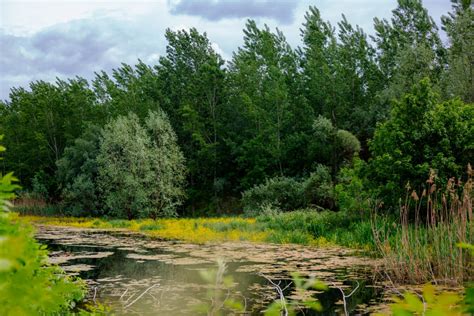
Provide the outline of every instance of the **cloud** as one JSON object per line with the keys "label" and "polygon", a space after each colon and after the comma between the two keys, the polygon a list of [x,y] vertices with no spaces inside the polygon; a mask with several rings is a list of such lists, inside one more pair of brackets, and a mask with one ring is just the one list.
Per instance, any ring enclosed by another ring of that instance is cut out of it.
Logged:
{"label": "cloud", "polygon": [[104,70],[108,71],[119,66],[123,62],[131,64],[135,64],[139,58],[147,62],[156,61],[158,54],[164,50],[164,45],[158,41],[153,43],[149,39],[149,34],[140,35],[140,25],[132,24],[110,18],[103,18],[99,19],[82,19],[56,25],[29,35],[11,35],[0,28],[0,72],[2,76],[0,83],[0,99],[7,98],[9,88],[20,85],[27,86],[28,82],[36,80],[54,81],[55,77],[64,78],[79,76],[91,79],[96,71]]}
{"label": "cloud", "polygon": [[283,24],[291,24],[294,19],[294,11],[298,3],[294,0],[282,0],[278,1],[268,0],[217,0],[209,1],[187,0],[179,0],[177,1],[169,1],[170,13],[176,15],[185,15],[198,16],[211,21],[217,21],[228,18],[271,18],[276,20]]}

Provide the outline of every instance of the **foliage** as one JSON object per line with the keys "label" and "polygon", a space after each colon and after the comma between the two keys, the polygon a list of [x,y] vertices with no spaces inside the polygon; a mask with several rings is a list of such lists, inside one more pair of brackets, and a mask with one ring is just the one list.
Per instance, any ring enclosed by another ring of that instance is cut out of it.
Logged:
{"label": "foliage", "polygon": [[0,252],[0,310],[3,315],[57,314],[75,307],[76,303],[84,298],[85,292],[85,285],[68,277],[58,267],[47,265],[47,251],[34,240],[32,230],[12,215],[3,214],[0,218],[0,233],[2,246]]}
{"label": "foliage", "polygon": [[277,178],[268,179],[264,184],[258,185],[248,190],[243,193],[242,200],[244,206],[244,210],[248,215],[261,213],[264,207],[268,206],[285,211],[291,211],[302,207],[304,202],[304,189],[302,184],[294,179],[281,177]]}
{"label": "foliage", "polygon": [[265,183],[256,186],[244,192],[242,198],[242,202],[246,215],[254,216],[263,214],[274,211],[292,211],[306,207],[310,207],[322,209],[334,207],[334,190],[329,168],[325,166],[318,164],[307,178],[298,181],[293,178],[280,177],[267,179]]}
{"label": "foliage", "polygon": [[436,96],[432,90],[428,79],[424,79],[413,88],[412,92],[404,96],[400,101],[394,102],[390,119],[377,127],[374,137],[370,144],[372,157],[369,161],[368,170],[372,188],[378,192],[388,206],[395,207],[399,197],[403,195],[403,189],[409,182],[412,188],[420,191],[425,186],[422,180],[427,175],[430,169],[435,169],[440,179],[447,179],[453,176],[460,176],[463,168],[474,158],[474,106],[470,104],[465,104],[459,100],[455,100],[439,103]]}
{"label": "foliage", "polygon": [[429,315],[433,316],[437,315],[456,316],[465,315],[465,311],[462,305],[463,298],[461,292],[441,291],[437,293],[436,288],[430,283],[424,285],[421,294],[414,293],[409,291],[406,292],[401,299],[397,297],[393,298],[394,302],[390,306],[391,311],[394,316],[415,315]]}
{"label": "foliage", "polygon": [[313,172],[302,182],[305,198],[304,207],[317,207],[325,209],[334,209],[334,188],[329,168],[323,165],[318,164]]}
{"label": "foliage", "polygon": [[341,211],[351,214],[358,214],[362,217],[368,215],[368,211],[371,210],[372,199],[367,189],[367,179],[364,175],[366,164],[364,161],[357,157],[353,159],[353,164],[351,167],[347,166],[341,169],[338,176],[338,183],[335,187],[335,193],[338,206]]}
{"label": "foliage", "polygon": [[[381,160],[367,178],[368,192],[379,191],[386,205],[396,206],[400,192],[390,189],[404,186],[400,182],[417,179],[431,167],[450,176],[458,175],[463,165],[472,161],[472,129],[465,127],[471,125],[472,106],[455,99],[472,102],[473,81],[472,60],[472,0],[453,0],[453,9],[441,20],[449,41],[443,46],[436,24],[420,0],[399,0],[390,18],[374,20],[375,34],[370,41],[362,28],[351,25],[344,15],[334,26],[325,21],[317,7],[308,7],[301,30],[302,47],[291,48],[282,31],[248,20],[243,31],[243,44],[233,54],[227,65],[208,36],[194,28],[187,30],[165,30],[166,52],[153,67],[139,60],[135,66],[122,64],[108,73],[100,70],[90,84],[84,79],[58,80],[54,83],[32,82],[28,88],[12,88],[9,100],[0,102],[0,133],[5,133],[5,142],[10,149],[2,165],[3,171],[14,170],[28,192],[42,196],[45,202],[61,205],[61,213],[98,216],[111,209],[98,187],[98,166],[94,164],[98,151],[99,129],[119,117],[134,113],[143,126],[149,112],[164,110],[176,135],[176,142],[183,154],[188,186],[181,188],[187,198],[155,196],[156,204],[181,202],[183,215],[221,215],[238,210],[242,192],[273,178],[304,179],[322,164],[330,167],[332,181],[336,186],[339,170],[350,164],[355,153],[363,160]],[[426,116],[407,113],[405,122],[395,129],[393,112],[411,112],[404,104],[405,96],[424,77],[430,77],[433,91],[439,92],[444,103],[436,99],[420,101],[426,105]],[[151,216],[163,216],[161,206],[150,208],[142,203],[150,193],[136,192],[135,209]],[[333,196],[306,202],[334,209]],[[393,127],[402,138],[387,137],[382,131]],[[377,129],[374,139],[371,152],[368,144]],[[163,192],[178,192],[165,186]],[[386,146],[389,157],[382,159]],[[413,117],[414,124],[404,124]],[[173,214],[172,207],[163,213]],[[127,216],[117,209],[116,215]],[[429,126],[432,118],[437,126]],[[392,106],[392,99],[400,100]],[[429,167],[425,161],[434,161]]]}
{"label": "foliage", "polygon": [[102,208],[100,196],[97,184],[98,171],[97,158],[99,152],[100,140],[100,129],[92,125],[85,131],[81,137],[75,139],[74,144],[66,148],[61,159],[57,161],[57,176],[61,191],[62,203],[65,209],[78,210],[73,212],[76,216],[83,215],[101,215],[97,210]]}
{"label": "foliage", "polygon": [[99,153],[97,157],[98,171],[98,183],[109,214],[119,217],[125,217],[129,219],[137,217],[145,217],[174,216],[183,196],[184,166],[184,159],[181,152],[176,143],[176,137],[164,112],[150,112],[143,127],[137,116],[131,113],[126,117],[120,117],[106,125],[102,132]]}
{"label": "foliage", "polygon": [[447,70],[442,76],[445,98],[450,99],[456,97],[460,97],[466,103],[474,103],[474,83],[473,76],[474,58],[471,52],[474,50],[474,26],[472,22],[474,18],[474,10],[472,4],[472,0],[452,0],[453,12],[449,12],[447,16],[442,17],[443,30],[446,32],[450,43],[448,50],[448,62],[449,66]]}
{"label": "foliage", "polygon": [[[19,187],[12,183],[15,181],[11,173],[0,178],[0,204],[3,208],[0,212],[0,311],[1,315],[17,315],[56,314],[65,313],[75,306],[77,302],[84,298],[85,292],[85,285],[66,276],[63,271],[56,267],[47,264],[47,250],[34,240],[32,229],[24,223],[13,213],[9,213],[9,204],[5,201],[14,197],[13,191]],[[0,147],[0,151],[4,151],[4,147]]]}

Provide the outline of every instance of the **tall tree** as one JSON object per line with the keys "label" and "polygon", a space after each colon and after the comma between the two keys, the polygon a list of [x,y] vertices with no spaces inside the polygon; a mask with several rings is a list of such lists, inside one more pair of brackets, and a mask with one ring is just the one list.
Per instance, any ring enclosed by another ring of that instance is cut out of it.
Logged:
{"label": "tall tree", "polygon": [[466,102],[473,103],[474,101],[474,14],[474,10],[472,4],[472,0],[452,0],[452,11],[448,15],[442,17],[443,29],[447,34],[449,39],[448,58],[448,67],[444,77],[445,98],[459,97]]}
{"label": "tall tree", "polygon": [[128,218],[145,217],[175,216],[177,206],[181,203],[183,196],[183,188],[185,172],[183,156],[176,142],[176,136],[165,113],[161,111],[157,112],[149,112],[144,124],[140,123],[138,116],[132,113],[127,116],[120,116],[106,125],[101,133],[100,148],[97,158],[98,172],[98,182],[107,210],[111,215]]}
{"label": "tall tree", "polygon": [[200,34],[194,27],[188,31],[182,30],[178,31],[166,30],[166,37],[168,44],[166,50],[166,55],[160,58],[159,64],[155,68],[159,77],[162,92],[160,105],[168,114],[178,136],[179,143],[185,155],[189,171],[189,178],[190,188],[188,193],[190,206],[193,212],[197,206],[208,205],[209,199],[218,197],[218,184],[225,174],[221,164],[225,159],[226,151],[222,149],[222,105],[225,100],[224,89],[225,72],[223,59],[214,49],[206,34]]}
{"label": "tall tree", "polygon": [[263,182],[266,177],[277,175],[283,176],[288,170],[288,165],[295,160],[302,161],[305,154],[300,152],[299,156],[295,157],[290,154],[293,142],[302,146],[309,140],[305,138],[304,131],[311,128],[312,111],[306,105],[303,99],[293,96],[291,88],[302,89],[299,85],[297,56],[288,44],[282,33],[278,30],[273,34],[267,26],[261,29],[257,27],[255,21],[249,20],[244,31],[244,44],[234,55],[229,67],[229,114],[229,138],[238,169],[238,180],[241,188],[247,188],[257,183]]}
{"label": "tall tree", "polygon": [[4,163],[7,169],[14,170],[26,188],[31,188],[31,181],[37,172],[41,172],[47,176],[44,180],[51,194],[55,194],[54,176],[56,169],[56,161],[61,157],[65,147],[73,142],[82,132],[87,121],[93,121],[96,114],[95,99],[93,94],[88,85],[87,81],[81,78],[65,81],[59,80],[54,84],[39,81],[30,83],[30,90],[22,88],[13,88],[10,94],[10,101],[2,104],[0,132],[5,134],[5,142],[10,149],[6,155]]}
{"label": "tall tree", "polygon": [[438,85],[442,71],[445,65],[445,57],[446,53],[438,33],[438,27],[420,0],[398,0],[398,7],[392,11],[391,21],[374,18],[374,26],[376,33],[372,38],[377,47],[379,66],[384,76],[384,89],[380,95],[380,102],[385,104],[387,116],[389,111],[389,104],[392,99],[398,98],[410,91],[411,87],[425,77],[430,77],[434,86]]}

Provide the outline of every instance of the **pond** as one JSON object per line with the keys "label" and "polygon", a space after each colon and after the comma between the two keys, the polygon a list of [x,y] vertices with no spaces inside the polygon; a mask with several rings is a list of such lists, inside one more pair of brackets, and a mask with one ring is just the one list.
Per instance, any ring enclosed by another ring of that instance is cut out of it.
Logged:
{"label": "pond", "polygon": [[[314,291],[307,293],[319,299],[323,307],[322,315],[339,315],[347,312],[352,315],[362,315],[372,313],[383,299],[383,289],[375,281],[375,263],[374,259],[355,254],[352,250],[341,248],[318,248],[293,245],[257,244],[242,242],[215,243],[202,245],[148,238],[138,233],[46,226],[38,226],[36,236],[40,242],[48,246],[51,262],[58,264],[70,274],[81,276],[89,285],[88,301],[97,301],[109,305],[116,315],[196,315],[198,308],[211,302],[210,296],[215,286],[204,280],[200,271],[209,271],[216,268],[216,262],[220,259],[226,263],[226,275],[232,276],[232,286],[224,291],[223,297],[228,297],[240,302],[245,308],[245,315],[260,315],[270,303],[279,297],[269,280],[279,285],[288,299],[296,298],[290,273],[297,272],[303,276],[313,276],[329,285],[329,291]],[[358,288],[344,303],[341,291],[347,294]],[[311,315],[316,313],[302,310],[301,314]]]}

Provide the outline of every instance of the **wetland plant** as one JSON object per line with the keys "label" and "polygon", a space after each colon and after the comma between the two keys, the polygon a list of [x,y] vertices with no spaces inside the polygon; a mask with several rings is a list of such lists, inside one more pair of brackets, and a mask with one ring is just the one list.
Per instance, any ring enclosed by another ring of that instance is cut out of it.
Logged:
{"label": "wetland plant", "polygon": [[474,276],[473,261],[473,254],[457,244],[472,244],[474,240],[472,221],[473,217],[472,207],[473,203],[473,170],[469,164],[465,183],[452,178],[447,181],[447,185],[442,189],[438,187],[436,174],[432,171],[427,182],[428,187],[419,194],[407,187],[407,196],[404,203],[400,208],[400,223],[393,229],[386,227],[379,229],[374,229],[374,237],[383,259],[385,268],[389,277],[395,282],[424,283],[434,280],[435,283],[461,285],[466,281],[472,281]]}

